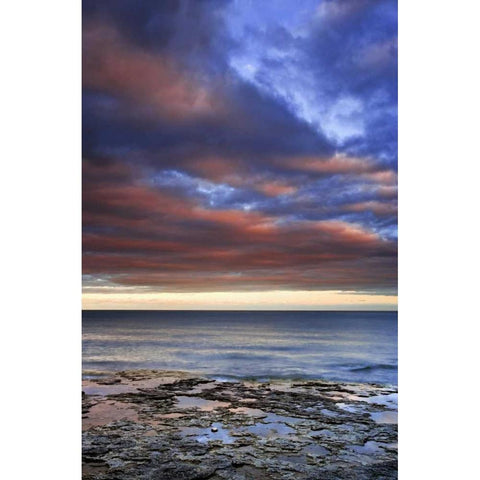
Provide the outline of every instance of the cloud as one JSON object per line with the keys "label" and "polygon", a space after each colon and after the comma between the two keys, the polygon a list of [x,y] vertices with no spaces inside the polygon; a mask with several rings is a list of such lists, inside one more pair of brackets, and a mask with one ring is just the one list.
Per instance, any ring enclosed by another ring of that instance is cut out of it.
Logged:
{"label": "cloud", "polygon": [[223,107],[220,99],[216,96],[204,85],[182,72],[170,57],[164,55],[150,53],[127,43],[112,25],[87,22],[83,32],[83,87],[108,92],[138,103],[147,110],[153,108],[157,114],[168,118],[172,121],[212,115],[221,115]]}
{"label": "cloud", "polygon": [[396,1],[385,0],[303,1],[298,5],[282,0],[258,4],[208,0],[150,1],[106,0],[102,2],[83,1],[83,30],[83,266],[86,287],[136,288],[152,292],[287,290],[350,290],[380,293],[395,292],[397,262]]}
{"label": "cloud", "polygon": [[[376,156],[391,164],[396,163],[397,47],[397,0],[321,0],[312,10],[309,16],[293,15],[297,20],[281,21],[274,10],[285,6],[287,1],[271,3],[272,12],[265,24],[261,25],[252,24],[250,15],[242,15],[240,21],[231,19],[237,25],[236,32],[239,46],[232,52],[230,63],[239,75],[262,91],[284,99],[293,114],[306,121],[319,132],[325,134],[332,143],[350,154],[364,156]],[[246,4],[236,3],[232,8],[234,13],[250,8]]]}
{"label": "cloud", "polygon": [[[358,288],[374,288],[380,273],[384,276],[381,286],[392,288],[395,282],[396,245],[359,226],[338,220],[329,221],[290,220],[256,211],[208,208],[200,205],[182,191],[168,192],[164,189],[130,181],[107,182],[107,175],[98,176],[98,167],[87,162],[83,169],[87,176],[92,168],[98,179],[98,184],[90,180],[84,187],[84,243],[83,247],[84,271],[88,275],[107,276],[118,285],[137,285],[161,287],[163,291],[181,291],[211,289],[237,289],[246,290],[271,287],[292,289]],[[106,171],[124,171],[118,166],[108,165]]]}

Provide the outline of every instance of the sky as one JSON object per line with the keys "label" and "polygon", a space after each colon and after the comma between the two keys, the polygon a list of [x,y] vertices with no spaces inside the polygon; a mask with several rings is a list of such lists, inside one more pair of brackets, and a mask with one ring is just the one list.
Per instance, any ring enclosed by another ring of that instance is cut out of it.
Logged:
{"label": "sky", "polygon": [[388,0],[168,0],[83,0],[82,200],[83,218],[83,308],[88,309],[397,309],[397,2]]}

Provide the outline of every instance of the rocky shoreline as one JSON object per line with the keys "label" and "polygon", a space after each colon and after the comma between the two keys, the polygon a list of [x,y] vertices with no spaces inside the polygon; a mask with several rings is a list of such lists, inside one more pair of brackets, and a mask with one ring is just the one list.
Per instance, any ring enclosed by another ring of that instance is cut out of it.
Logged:
{"label": "rocky shoreline", "polygon": [[82,427],[83,479],[95,479],[234,480],[257,479],[397,479],[397,389],[385,386],[321,381],[281,381],[261,382],[216,380],[185,372],[138,370],[99,376],[83,382],[82,397]]}

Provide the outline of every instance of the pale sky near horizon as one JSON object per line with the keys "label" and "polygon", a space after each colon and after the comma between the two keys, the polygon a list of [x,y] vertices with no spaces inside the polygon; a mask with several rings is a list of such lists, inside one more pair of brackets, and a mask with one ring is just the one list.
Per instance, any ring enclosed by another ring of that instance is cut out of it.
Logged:
{"label": "pale sky near horizon", "polygon": [[83,293],[83,309],[87,310],[104,309],[110,309],[195,310],[355,310],[397,310],[397,297],[393,295],[380,295],[356,294],[351,292],[307,291],[276,291],[260,292],[200,292],[180,293],[176,292],[160,293],[140,293],[136,292],[128,293]]}

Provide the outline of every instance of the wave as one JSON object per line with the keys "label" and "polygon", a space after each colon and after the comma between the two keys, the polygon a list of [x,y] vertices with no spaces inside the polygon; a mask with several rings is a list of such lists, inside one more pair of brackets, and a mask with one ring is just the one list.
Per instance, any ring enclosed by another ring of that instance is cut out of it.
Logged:
{"label": "wave", "polygon": [[396,371],[398,367],[397,365],[385,364],[375,364],[371,365],[361,366],[349,368],[349,371],[354,372],[360,372],[378,370],[394,370]]}

